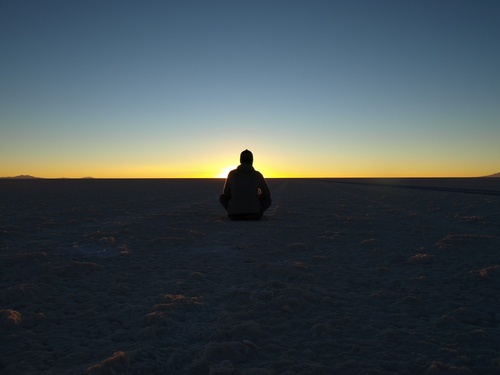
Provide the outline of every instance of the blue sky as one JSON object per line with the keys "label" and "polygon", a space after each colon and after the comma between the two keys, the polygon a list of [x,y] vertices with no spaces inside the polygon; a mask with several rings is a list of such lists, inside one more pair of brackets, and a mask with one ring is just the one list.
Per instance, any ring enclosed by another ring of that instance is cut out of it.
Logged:
{"label": "blue sky", "polygon": [[246,147],[255,153],[255,167],[269,177],[333,177],[478,176],[500,171],[500,47],[499,1],[424,0],[420,1],[100,1],[5,1],[0,4],[0,175],[30,174],[45,177],[213,177],[238,164],[239,153]]}

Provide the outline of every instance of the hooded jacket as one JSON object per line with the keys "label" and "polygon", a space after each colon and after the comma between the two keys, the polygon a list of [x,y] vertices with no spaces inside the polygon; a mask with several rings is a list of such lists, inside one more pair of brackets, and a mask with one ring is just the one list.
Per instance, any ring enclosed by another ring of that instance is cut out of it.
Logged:
{"label": "hooded jacket", "polygon": [[228,174],[223,190],[224,195],[231,197],[228,204],[228,214],[239,214],[260,213],[259,193],[261,193],[261,198],[267,199],[271,199],[271,192],[262,174],[254,169],[251,164],[243,163],[235,169]]}

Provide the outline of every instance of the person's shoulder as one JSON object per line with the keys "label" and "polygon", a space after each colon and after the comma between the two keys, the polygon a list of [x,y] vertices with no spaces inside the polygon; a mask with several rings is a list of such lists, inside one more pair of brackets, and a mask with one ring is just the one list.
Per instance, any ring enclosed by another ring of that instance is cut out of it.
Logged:
{"label": "person's shoulder", "polygon": [[256,176],[258,176],[260,178],[264,178],[262,173],[256,170],[254,172]]}

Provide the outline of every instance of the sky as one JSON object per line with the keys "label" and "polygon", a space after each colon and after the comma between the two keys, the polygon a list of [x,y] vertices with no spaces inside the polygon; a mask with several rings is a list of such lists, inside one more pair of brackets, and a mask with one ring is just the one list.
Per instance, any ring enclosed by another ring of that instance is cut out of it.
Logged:
{"label": "sky", "polygon": [[222,177],[239,163],[239,153],[246,148],[254,152],[254,167],[268,177],[471,177],[500,173],[500,2],[496,0],[282,0],[212,0],[131,1],[3,0],[0,5],[0,177],[26,174],[42,177],[151,178]]}

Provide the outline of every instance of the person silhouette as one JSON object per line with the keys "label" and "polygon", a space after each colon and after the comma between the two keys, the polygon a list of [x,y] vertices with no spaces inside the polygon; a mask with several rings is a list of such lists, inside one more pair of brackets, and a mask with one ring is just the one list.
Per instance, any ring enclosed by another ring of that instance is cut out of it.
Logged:
{"label": "person silhouette", "polygon": [[223,188],[223,192],[219,197],[219,201],[228,213],[228,217],[233,220],[258,220],[262,217],[264,212],[271,206],[271,192],[262,174],[254,169],[253,164],[253,153],[247,149],[240,153],[240,165],[235,169],[229,172]]}

